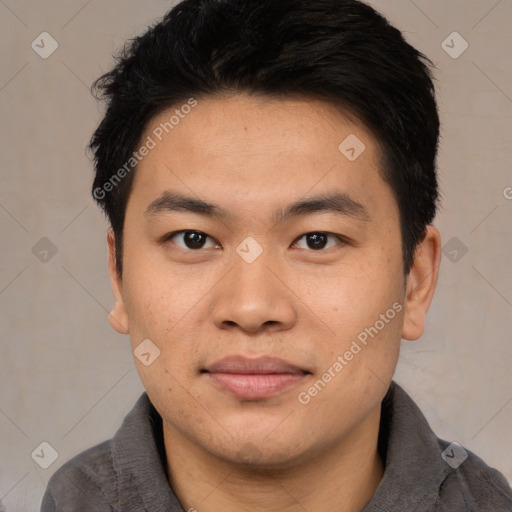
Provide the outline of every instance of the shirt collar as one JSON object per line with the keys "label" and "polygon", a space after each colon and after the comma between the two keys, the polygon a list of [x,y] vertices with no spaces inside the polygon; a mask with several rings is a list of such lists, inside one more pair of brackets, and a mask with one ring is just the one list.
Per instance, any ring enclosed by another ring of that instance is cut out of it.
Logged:
{"label": "shirt collar", "polygon": [[163,447],[162,430],[162,420],[145,391],[139,398],[134,407],[126,417],[113,438],[112,455],[114,465],[118,479],[118,501],[116,510],[121,510],[125,512],[139,512],[143,510],[149,512],[184,512],[182,507],[172,491],[167,479],[165,457],[164,453],[159,451],[159,446]]}
{"label": "shirt collar", "polygon": [[410,511],[423,512],[431,511],[439,497],[439,489],[451,470],[441,456],[442,451],[438,440],[421,411],[411,398],[396,382],[392,381],[389,389],[382,403],[382,409],[380,435],[385,437],[379,440],[386,442],[385,465],[383,477],[374,495],[362,512]]}

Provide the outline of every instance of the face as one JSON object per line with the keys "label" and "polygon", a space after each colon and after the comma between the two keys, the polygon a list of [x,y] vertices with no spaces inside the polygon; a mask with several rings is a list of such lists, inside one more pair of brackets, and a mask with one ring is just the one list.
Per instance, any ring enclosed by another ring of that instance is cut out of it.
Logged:
{"label": "face", "polygon": [[135,356],[135,363],[148,395],[163,419],[166,432],[220,459],[234,463],[248,461],[284,468],[340,444],[377,413],[395,370],[401,338],[407,328],[412,339],[415,310],[410,301],[414,286],[403,275],[399,211],[391,189],[381,177],[377,142],[361,124],[347,119],[330,105],[321,101],[275,100],[239,95],[224,99],[204,98],[165,135],[161,127],[174,114],[174,108],[153,119],[142,138],[143,144],[150,136],[156,144],[138,165],[126,211],[122,279],[114,272],[112,237],[110,267],[116,302],[110,321],[119,332],[130,333],[132,350],[144,352],[143,363]]}

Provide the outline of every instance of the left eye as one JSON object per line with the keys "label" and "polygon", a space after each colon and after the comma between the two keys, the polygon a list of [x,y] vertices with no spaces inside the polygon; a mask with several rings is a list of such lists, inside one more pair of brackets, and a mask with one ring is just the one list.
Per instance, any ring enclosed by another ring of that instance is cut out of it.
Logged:
{"label": "left eye", "polygon": [[[176,245],[184,249],[198,249],[209,248],[205,246],[205,242],[208,238],[213,239],[204,233],[196,231],[181,231],[179,232],[172,233],[164,240],[167,241],[177,238],[177,239],[181,238],[183,245],[173,242]],[[215,247],[219,244],[214,244],[209,247]]]}
{"label": "left eye", "polygon": [[[300,240],[305,239],[307,247],[298,247],[301,248],[310,248],[314,250],[320,250],[331,247],[343,242],[343,240],[338,236],[327,233],[317,232],[311,232],[313,233],[308,233],[299,238],[294,244],[296,246]],[[327,243],[328,238],[332,239],[337,240],[337,243],[332,244],[331,246],[327,246],[328,242]]]}

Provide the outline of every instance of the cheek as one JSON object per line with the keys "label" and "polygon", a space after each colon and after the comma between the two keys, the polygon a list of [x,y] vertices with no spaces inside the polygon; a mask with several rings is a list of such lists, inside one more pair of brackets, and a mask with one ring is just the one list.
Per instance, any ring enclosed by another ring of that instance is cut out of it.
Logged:
{"label": "cheek", "polygon": [[310,287],[308,292],[318,303],[317,307],[330,317],[339,325],[346,326],[373,323],[397,301],[401,301],[403,297],[403,279],[398,266],[390,264],[387,258],[382,261],[361,258],[357,264],[340,269],[336,272],[320,280],[316,279],[314,287]]}
{"label": "cheek", "polygon": [[403,279],[401,271],[401,263],[391,266],[387,257],[383,261],[367,259],[345,271],[320,282],[320,286],[309,292],[316,295],[317,299],[314,309],[329,327],[330,331],[329,336],[316,338],[318,354],[322,354],[322,361],[327,369],[341,356],[346,355],[343,372],[345,377],[360,381],[369,375],[369,367],[384,380],[391,376],[396,366],[400,344],[403,319]]}
{"label": "cheek", "polygon": [[190,274],[190,270],[183,267],[177,269],[161,263],[155,264],[141,251],[132,253],[131,258],[126,258],[125,262],[124,291],[123,295],[130,322],[130,330],[144,336],[156,335],[160,336],[164,331],[170,331],[179,324],[181,319],[185,318],[199,298],[207,289],[207,283],[202,284]]}
{"label": "cheek", "polygon": [[[195,279],[190,276],[185,277],[183,272],[177,275],[150,268],[144,273],[140,267],[136,273],[127,273],[125,288],[125,300],[130,326],[130,333],[132,350],[136,349],[142,341],[148,339],[158,347],[159,356],[151,366],[147,367],[135,360],[139,375],[145,386],[154,388],[155,393],[164,382],[173,387],[173,375],[180,380],[193,376],[193,369],[197,367],[200,347],[199,333],[204,332],[199,323],[205,319],[204,304],[201,300],[212,286],[210,282]],[[169,371],[172,375],[166,375],[165,370]]]}

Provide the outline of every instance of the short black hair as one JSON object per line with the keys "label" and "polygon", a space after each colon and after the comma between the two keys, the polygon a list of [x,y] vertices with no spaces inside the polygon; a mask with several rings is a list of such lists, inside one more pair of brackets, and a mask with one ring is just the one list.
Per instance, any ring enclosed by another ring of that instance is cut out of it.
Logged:
{"label": "short black hair", "polygon": [[425,238],[427,225],[434,220],[439,199],[436,165],[440,126],[432,74],[433,62],[404,40],[401,32],[371,6],[356,0],[183,0],[143,34],[126,42],[117,55],[114,68],[96,80],[92,87],[93,95],[107,104],[105,116],[91,138],[88,149],[93,151],[96,174],[92,188],[93,197],[103,209],[115,234],[117,272],[122,275],[123,227],[126,207],[136,167],[133,157],[146,127],[153,117],[172,107],[205,97],[247,93],[275,98],[323,99],[348,115],[356,116],[375,137],[380,149],[382,178],[391,186],[400,211],[404,273],[409,274],[417,245]]}

